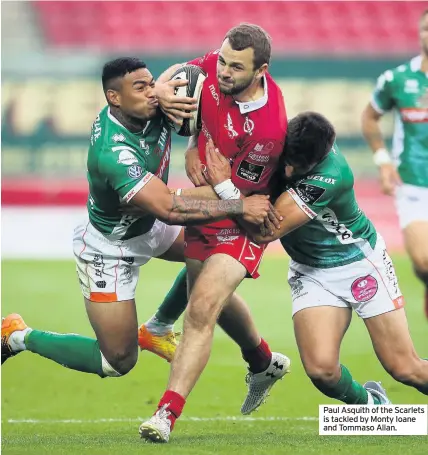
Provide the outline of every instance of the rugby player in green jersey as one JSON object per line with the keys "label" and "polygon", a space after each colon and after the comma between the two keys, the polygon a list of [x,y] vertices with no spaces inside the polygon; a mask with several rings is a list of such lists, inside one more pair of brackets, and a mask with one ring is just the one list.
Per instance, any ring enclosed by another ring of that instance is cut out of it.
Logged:
{"label": "rugby player in green jersey", "polygon": [[[250,225],[245,226],[257,243],[265,243],[280,239],[283,248],[290,256],[288,279],[292,295],[292,311],[296,339],[303,364],[307,374],[315,386],[326,395],[349,404],[388,404],[389,400],[380,384],[371,380],[362,386],[353,379],[348,369],[340,363],[340,345],[350,323],[353,310],[363,319],[371,338],[375,352],[386,371],[399,382],[413,387],[428,396],[428,362],[417,355],[408,329],[403,299],[391,259],[387,253],[384,241],[371,222],[358,206],[353,189],[354,179],[351,169],[335,143],[335,130],[328,120],[318,113],[307,112],[299,115],[289,122],[279,182],[275,208],[283,218],[280,229],[271,226],[262,234],[256,233]],[[207,165],[206,179],[217,191],[230,177],[230,163],[212,148]]]}
{"label": "rugby player in green jersey", "polygon": [[[428,319],[428,9],[421,16],[419,27],[421,54],[396,68],[385,72],[379,77],[372,99],[363,112],[362,121],[362,129],[369,145],[374,152],[373,159],[378,168],[382,190],[385,194],[394,195],[400,224],[404,237],[406,249],[412,261],[415,273],[425,286],[425,314]],[[393,110],[395,115],[395,122],[391,156],[386,148],[379,125],[380,118],[387,112]]]}
{"label": "rugby player in green jersey", "polygon": [[[108,104],[99,114],[92,127],[87,163],[89,188],[86,220],[75,229],[73,243],[78,275],[89,319],[97,338],[89,338],[74,334],[63,334],[34,330],[28,327],[19,315],[11,314],[2,321],[2,362],[24,350],[31,351],[69,368],[106,377],[116,377],[128,373],[136,363],[138,354],[135,293],[140,267],[154,257],[172,261],[184,261],[184,238],[181,226],[219,220],[229,217],[240,217],[259,226],[276,213],[269,203],[267,196],[259,195],[236,201],[216,201],[198,200],[171,193],[167,186],[171,145],[171,128],[165,116],[158,107],[154,78],[141,60],[133,58],[120,58],[105,64],[101,81]],[[234,294],[220,319],[221,326],[244,349],[252,352],[261,342],[245,303]],[[179,306],[180,314],[187,301],[185,268],[165,300],[164,306]],[[124,213],[123,206],[134,205],[145,212],[143,216]],[[181,106],[191,108],[193,99],[183,98]],[[167,84],[184,85],[184,81],[161,82]],[[170,75],[164,73],[163,78],[167,81]]]}

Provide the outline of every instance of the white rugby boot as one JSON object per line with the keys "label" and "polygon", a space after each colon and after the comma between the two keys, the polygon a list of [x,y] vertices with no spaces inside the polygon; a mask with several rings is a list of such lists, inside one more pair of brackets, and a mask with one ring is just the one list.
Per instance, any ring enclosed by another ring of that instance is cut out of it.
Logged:
{"label": "white rugby boot", "polygon": [[[387,397],[385,389],[382,387],[380,382],[371,381],[367,381],[363,386],[369,394],[376,398],[380,401],[380,404],[385,405],[392,404],[388,397]],[[374,404],[369,402],[368,404]],[[370,402],[370,397],[369,400]]]}
{"label": "white rugby boot", "polygon": [[247,415],[256,410],[259,406],[265,402],[270,390],[277,381],[283,378],[285,374],[289,372],[291,363],[289,358],[282,354],[273,352],[272,355],[271,361],[267,369],[259,373],[247,372],[246,381],[248,388],[248,392],[244,402],[241,408],[241,413]]}
{"label": "white rugby boot", "polygon": [[140,425],[139,429],[140,437],[147,442],[151,441],[157,443],[168,443],[171,431],[171,422],[168,418],[171,412],[167,410],[168,404],[164,404],[150,419]]}

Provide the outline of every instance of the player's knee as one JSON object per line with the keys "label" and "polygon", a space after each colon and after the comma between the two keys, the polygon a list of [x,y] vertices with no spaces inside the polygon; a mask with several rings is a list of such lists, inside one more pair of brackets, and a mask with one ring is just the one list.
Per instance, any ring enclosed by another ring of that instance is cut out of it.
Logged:
{"label": "player's knee", "polygon": [[340,378],[340,371],[336,361],[324,360],[323,362],[321,359],[316,361],[306,362],[304,366],[306,373],[313,383],[333,384],[337,383]]}
{"label": "player's knee", "polygon": [[214,298],[210,298],[210,296],[206,296],[200,299],[191,300],[186,310],[185,323],[184,331],[187,325],[193,329],[200,330],[210,327],[214,327],[216,322],[219,311],[218,310],[218,302]]}
{"label": "player's knee", "polygon": [[119,350],[111,354],[107,357],[102,354],[102,370],[105,377],[117,377],[122,376],[130,372],[137,363],[138,355],[138,348],[136,347],[135,349]]}

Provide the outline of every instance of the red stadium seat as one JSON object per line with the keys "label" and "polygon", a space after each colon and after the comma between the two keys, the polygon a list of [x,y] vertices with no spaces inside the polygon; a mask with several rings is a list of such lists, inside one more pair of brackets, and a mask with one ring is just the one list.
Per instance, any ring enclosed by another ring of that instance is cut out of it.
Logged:
{"label": "red stadium seat", "polygon": [[276,53],[366,54],[408,53],[417,51],[417,23],[424,6],[417,2],[358,2],[354,1],[332,2],[211,2],[166,2],[162,1],[136,2],[111,1],[57,2],[33,1],[39,18],[39,22],[46,39],[52,46],[97,48],[112,52],[120,50],[129,52],[143,50],[147,53],[170,53],[189,52],[196,55],[218,46],[227,30],[241,21],[257,23],[264,27],[273,38],[273,48]]}

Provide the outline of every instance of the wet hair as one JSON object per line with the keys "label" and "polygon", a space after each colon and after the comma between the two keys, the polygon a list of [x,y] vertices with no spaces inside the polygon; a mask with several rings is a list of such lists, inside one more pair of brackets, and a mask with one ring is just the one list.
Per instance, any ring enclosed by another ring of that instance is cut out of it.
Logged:
{"label": "wet hair", "polygon": [[131,73],[139,69],[146,68],[146,64],[141,60],[137,58],[129,57],[123,57],[107,62],[104,66],[102,72],[102,84],[105,95],[109,89],[117,90],[121,87],[118,84],[118,80],[126,75],[126,74]]}
{"label": "wet hair", "polygon": [[233,50],[240,51],[249,48],[253,48],[254,54],[254,69],[259,69],[264,63],[269,64],[271,55],[271,39],[267,32],[262,28],[256,25],[247,23],[242,23],[237,26],[229,30],[225,36],[224,40],[228,39]]}

